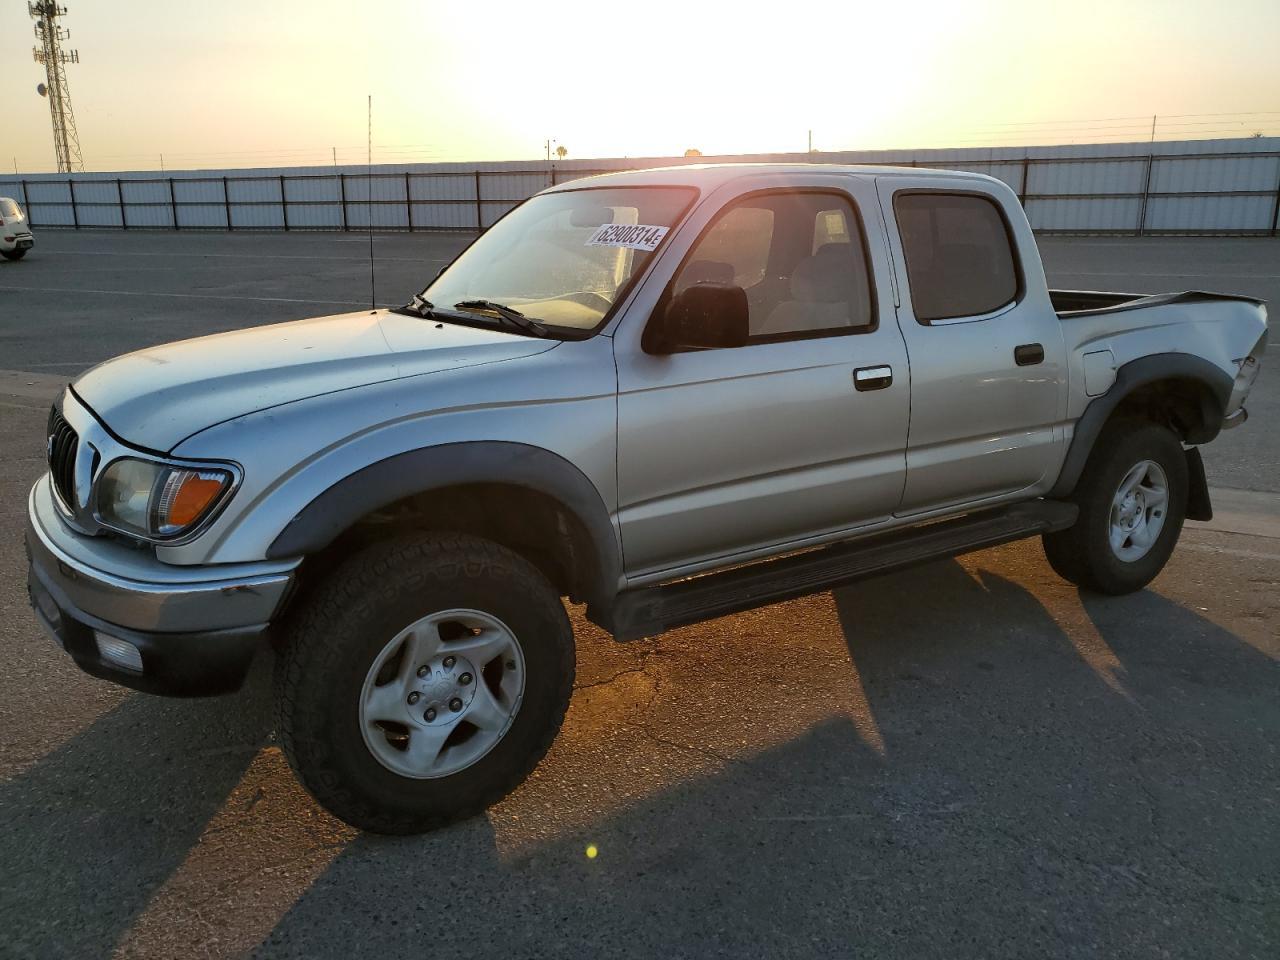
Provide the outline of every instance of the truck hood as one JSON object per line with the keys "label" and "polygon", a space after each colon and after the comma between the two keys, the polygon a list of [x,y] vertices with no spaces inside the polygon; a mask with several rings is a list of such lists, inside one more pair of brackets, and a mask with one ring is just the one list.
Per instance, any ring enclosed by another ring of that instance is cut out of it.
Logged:
{"label": "truck hood", "polygon": [[523,357],[546,351],[558,343],[506,332],[431,321],[379,309],[246,329],[163,345],[114,358],[90,370],[71,385],[74,392],[117,436],[132,444],[155,451],[169,451],[188,436],[223,421],[282,404],[365,385]]}

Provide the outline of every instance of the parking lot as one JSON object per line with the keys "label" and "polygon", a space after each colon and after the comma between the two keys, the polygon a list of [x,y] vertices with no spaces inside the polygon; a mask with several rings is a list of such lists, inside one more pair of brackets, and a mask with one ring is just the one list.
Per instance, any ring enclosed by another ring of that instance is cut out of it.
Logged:
{"label": "parking lot", "polygon": [[[619,646],[573,611],[579,646],[578,684],[563,733],[531,780],[487,815],[425,837],[394,839],[358,835],[319,809],[295,782],[271,734],[268,654],[237,696],[184,702],[132,693],[81,674],[37,627],[27,608],[22,540],[26,491],[42,470],[47,406],[68,378],[113,355],[163,341],[358,308],[370,303],[368,238],[349,234],[227,234],[37,231],[37,247],[25,261],[0,263],[0,697],[0,957],[259,956],[838,957],[1278,957],[1280,948],[1280,362],[1264,366],[1247,423],[1204,451],[1218,518],[1189,525],[1169,567],[1148,591],[1121,599],[1082,595],[1052,574],[1034,540]],[[1052,286],[1132,291],[1211,289],[1280,299],[1280,240],[1053,238],[1042,241]],[[375,236],[377,303],[396,304],[424,285],[469,237],[445,234]]]}

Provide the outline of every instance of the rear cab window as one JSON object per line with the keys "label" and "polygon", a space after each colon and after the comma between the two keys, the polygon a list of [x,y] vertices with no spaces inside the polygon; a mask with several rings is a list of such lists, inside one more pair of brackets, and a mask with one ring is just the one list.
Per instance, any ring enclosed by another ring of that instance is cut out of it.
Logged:
{"label": "rear cab window", "polygon": [[912,306],[917,320],[923,324],[962,318],[976,318],[993,313],[1016,301],[1020,291],[1019,270],[1010,232],[1002,211],[993,199],[980,194],[906,191],[895,195],[893,206],[906,264]]}

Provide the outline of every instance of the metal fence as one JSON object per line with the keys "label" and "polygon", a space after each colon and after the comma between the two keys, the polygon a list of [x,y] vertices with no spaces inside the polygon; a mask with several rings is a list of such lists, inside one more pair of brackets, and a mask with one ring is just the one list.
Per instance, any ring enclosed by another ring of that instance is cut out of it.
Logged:
{"label": "metal fence", "polygon": [[[491,164],[489,169],[444,165],[362,168],[320,173],[311,170],[112,175],[35,175],[0,180],[0,195],[11,195],[26,207],[33,227],[195,230],[474,230],[486,228],[514,205],[547,186],[594,174],[696,160],[652,158],[640,160],[579,161],[547,165]],[[1277,235],[1280,215],[1280,140],[1150,144],[1149,152],[1117,151],[1115,145],[1062,148],[1003,149],[699,158],[731,161],[802,160],[970,170],[1000,178],[1017,192],[1036,231],[1048,233]]]}
{"label": "metal fence", "polygon": [[485,228],[519,201],[549,185],[548,172],[544,169],[515,174],[533,181],[524,196],[505,196],[508,191],[489,188],[485,181],[497,175],[477,170],[425,174],[406,171],[366,173],[193,176],[127,176],[93,180],[80,178],[0,181],[0,188],[17,186],[13,197],[25,206],[32,226],[82,228],[236,230],[362,230],[472,230]]}

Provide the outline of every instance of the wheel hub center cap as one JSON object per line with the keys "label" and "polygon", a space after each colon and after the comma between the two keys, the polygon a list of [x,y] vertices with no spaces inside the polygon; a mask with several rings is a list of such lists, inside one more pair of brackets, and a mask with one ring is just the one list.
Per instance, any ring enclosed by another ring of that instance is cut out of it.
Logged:
{"label": "wheel hub center cap", "polygon": [[1121,523],[1130,528],[1135,527],[1145,511],[1145,505],[1140,495],[1130,494],[1122,501],[1120,512]]}
{"label": "wheel hub center cap", "polygon": [[456,721],[471,703],[474,698],[478,679],[476,670],[467,658],[454,655],[440,655],[425,665],[425,671],[421,670],[413,687],[419,698],[411,702],[412,710],[420,723],[431,726],[438,726]]}

